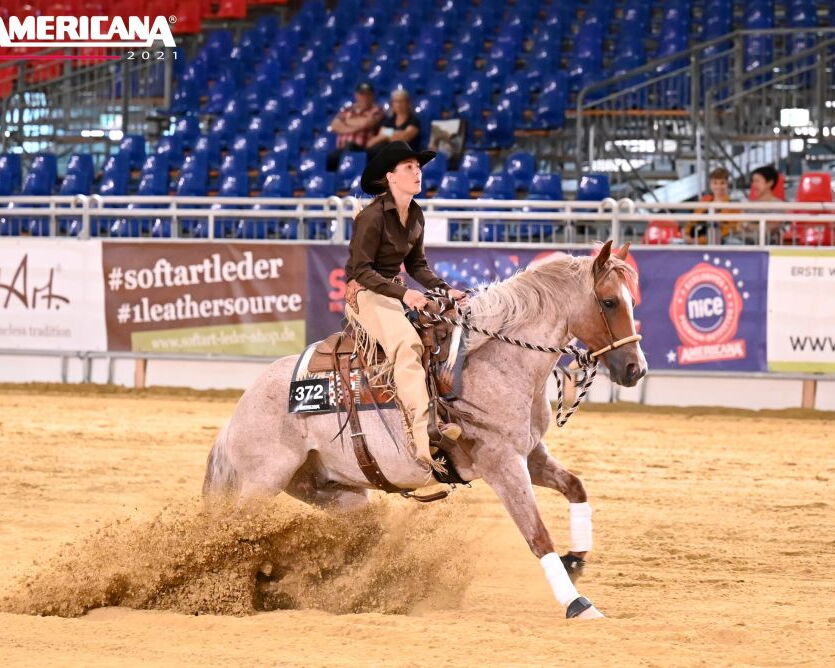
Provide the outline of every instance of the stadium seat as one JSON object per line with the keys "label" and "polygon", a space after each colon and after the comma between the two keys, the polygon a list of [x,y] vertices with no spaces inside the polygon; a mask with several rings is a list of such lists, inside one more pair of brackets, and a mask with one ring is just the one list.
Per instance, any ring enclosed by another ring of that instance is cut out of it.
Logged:
{"label": "stadium seat", "polygon": [[341,190],[346,190],[350,188],[351,184],[356,177],[362,173],[367,161],[367,154],[364,152],[347,152],[343,153],[338,166],[337,173],[337,188]]}
{"label": "stadium seat", "polygon": [[534,175],[536,164],[536,160],[533,154],[525,152],[517,152],[509,155],[505,161],[505,171],[513,180],[515,190],[523,190],[527,191],[530,187]]}
{"label": "stadium seat", "polygon": [[425,165],[422,170],[422,185],[424,190],[434,190],[438,188],[445,173],[446,173],[448,160],[447,156],[444,152],[438,152],[435,158]]}
{"label": "stadium seat", "polygon": [[643,236],[642,243],[650,245],[663,245],[683,242],[681,230],[677,221],[669,220],[652,220],[648,224]]}
{"label": "stadium seat", "polygon": [[0,187],[9,192],[4,193],[10,195],[19,191],[22,184],[22,174],[20,154],[12,153],[7,153],[0,156]]}
{"label": "stadium seat", "polygon": [[598,201],[611,196],[610,195],[609,175],[604,173],[588,173],[581,176],[578,186],[576,197],[577,200],[586,201]]}
{"label": "stadium seat", "polygon": [[435,197],[443,199],[468,199],[470,196],[470,184],[466,173],[458,172],[446,172],[443,177]]}
{"label": "stadium seat", "polygon": [[58,194],[62,196],[75,195],[80,194],[89,195],[92,190],[92,174],[80,172],[78,173],[70,173],[66,175],[61,184]]}
{"label": "stadium seat", "polygon": [[560,174],[546,173],[536,173],[533,177],[527,199],[560,201],[564,199],[562,189],[561,178]]}
{"label": "stadium seat", "polygon": [[[831,245],[835,242],[835,224],[828,222],[821,222],[795,221],[790,224],[789,228],[783,235],[783,244],[812,246]],[[833,202],[831,175],[826,172],[807,172],[802,175],[797,189],[796,202]],[[814,212],[803,212],[807,214]]]}
{"label": "stadium seat", "polygon": [[497,173],[489,176],[485,185],[481,198],[486,199],[500,199],[504,200],[513,199],[514,195],[514,182],[512,177],[505,173]]}
{"label": "stadium seat", "polygon": [[88,183],[91,185],[95,174],[94,170],[93,155],[84,153],[75,153],[71,155],[66,168],[65,177],[71,175],[79,175],[82,179],[82,183]]}
{"label": "stadium seat", "polygon": [[125,135],[120,144],[119,151],[127,155],[128,169],[140,169],[145,158],[146,149],[145,144],[145,137],[142,135]]}
{"label": "stadium seat", "polygon": [[478,190],[482,189],[490,173],[490,160],[488,154],[483,151],[466,151],[463,155],[459,169],[466,175],[470,187]]}
{"label": "stadium seat", "polygon": [[51,194],[57,180],[57,157],[53,154],[43,153],[35,156],[32,161],[30,167],[30,173],[34,173],[39,174],[48,189],[47,194]]}

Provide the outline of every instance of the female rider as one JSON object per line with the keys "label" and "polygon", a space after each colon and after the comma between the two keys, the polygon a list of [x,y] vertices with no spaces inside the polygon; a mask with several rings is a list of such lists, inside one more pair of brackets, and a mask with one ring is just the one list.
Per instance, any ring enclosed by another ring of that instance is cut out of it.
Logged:
{"label": "female rider", "polygon": [[[368,336],[370,344],[380,343],[392,368],[398,401],[407,412],[407,421],[417,460],[432,466],[428,430],[429,399],[422,362],[423,346],[416,330],[406,317],[403,304],[412,309],[426,308],[427,300],[418,290],[407,289],[399,275],[401,263],[411,277],[428,289],[443,288],[455,300],[466,300],[465,293],[453,289],[434,273],[427,263],[424,251],[424,215],[414,198],[421,190],[421,168],[437,154],[431,151],[415,152],[405,141],[394,141],[387,144],[366,166],[361,179],[362,190],[376,198],[356,216],[345,273],[348,280],[346,314],[349,320],[358,323]],[[462,433],[456,424],[441,425],[441,433],[454,440]]]}

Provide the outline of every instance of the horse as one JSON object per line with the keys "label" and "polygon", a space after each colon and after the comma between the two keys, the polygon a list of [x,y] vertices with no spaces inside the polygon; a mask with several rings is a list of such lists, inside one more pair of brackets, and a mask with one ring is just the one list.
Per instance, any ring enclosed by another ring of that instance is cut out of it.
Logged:
{"label": "horse", "polygon": [[[603,616],[593,604],[578,593],[574,585],[592,545],[591,510],[582,481],[553,458],[542,440],[551,419],[551,407],[546,395],[546,383],[559,358],[559,353],[526,349],[483,334],[471,335],[462,372],[459,399],[467,408],[462,426],[465,435],[446,453],[463,480],[481,479],[494,490],[541,564],[555,597],[569,618],[589,619]],[[337,427],[333,414],[291,414],[284,408],[298,355],[283,357],[269,365],[241,397],[229,422],[220,430],[209,455],[203,488],[204,497],[231,496],[239,505],[284,492],[313,506],[346,508],[367,504],[372,486],[362,472],[352,449],[343,447],[334,438]],[[628,246],[613,254],[610,240],[594,256],[578,257],[560,253],[505,280],[482,286],[469,299],[470,320],[482,329],[519,336],[547,347],[563,347],[575,338],[597,353],[608,369],[612,382],[633,387],[648,370],[633,317],[638,274],[626,261]],[[401,443],[407,431],[397,408],[362,413],[362,426],[370,449],[387,479],[402,489],[419,489],[435,482],[430,468],[391,443],[390,434]],[[557,555],[534,498],[533,485],[558,490],[569,502],[570,551],[562,557]]]}

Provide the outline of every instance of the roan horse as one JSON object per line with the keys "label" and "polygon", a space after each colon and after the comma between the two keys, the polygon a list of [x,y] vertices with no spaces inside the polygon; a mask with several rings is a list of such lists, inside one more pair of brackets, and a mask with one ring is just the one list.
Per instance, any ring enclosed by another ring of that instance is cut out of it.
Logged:
{"label": "roan horse", "polygon": [[[493,338],[472,335],[462,373],[460,399],[469,414],[463,423],[464,436],[448,454],[464,480],[483,479],[501,500],[541,564],[558,602],[567,609],[567,617],[592,618],[603,616],[587,599],[580,597],[565,567],[580,564],[591,546],[591,513],[583,483],[551,456],[542,440],[552,413],[545,386],[559,355],[523,349]],[[230,422],[219,432],[208,459],[203,495],[228,494],[240,504],[255,498],[285,492],[311,505],[349,507],[367,503],[371,485],[362,473],[352,449],[342,447],[334,437],[337,425],[333,415],[290,414],[285,409],[291,376],[298,356],[288,356],[273,362],[240,398]],[[562,347],[575,337],[593,351],[608,350],[600,354],[614,383],[633,387],[646,372],[647,364],[635,332],[633,314],[636,273],[626,262],[627,247],[613,255],[608,241],[595,258],[555,254],[555,259],[527,269],[506,280],[483,287],[470,299],[470,321],[482,328],[520,337],[547,347]],[[391,444],[389,429],[400,443],[406,436],[398,409],[363,412],[362,421],[369,447],[389,481],[402,488],[417,489],[434,483],[431,471]],[[560,559],[540,515],[532,485],[556,489],[569,500],[571,544],[569,553]]]}

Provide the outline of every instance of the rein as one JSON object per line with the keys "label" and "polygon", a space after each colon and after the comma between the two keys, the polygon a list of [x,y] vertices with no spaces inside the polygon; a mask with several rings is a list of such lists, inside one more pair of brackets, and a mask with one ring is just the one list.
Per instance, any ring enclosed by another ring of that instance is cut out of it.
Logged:
{"label": "rein", "polygon": [[[580,405],[588,392],[596,376],[599,362],[597,358],[612,350],[643,339],[639,333],[615,340],[604,313],[598,304],[599,313],[604,322],[611,341],[609,345],[592,352],[587,351],[570,344],[564,347],[543,346],[507,336],[501,333],[484,329],[469,322],[468,315],[463,313],[456,302],[439,288],[435,290],[423,293],[425,297],[442,305],[445,300],[454,304],[461,318],[453,318],[421,309],[412,310],[434,322],[443,322],[512,345],[541,352],[572,356],[583,374],[582,379],[576,382],[579,391],[575,400],[570,408],[564,410],[564,397],[563,382],[558,364],[552,371],[556,380],[558,393],[556,417],[556,423],[558,427],[564,426]],[[415,324],[416,327],[430,327],[430,324]]]}

